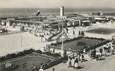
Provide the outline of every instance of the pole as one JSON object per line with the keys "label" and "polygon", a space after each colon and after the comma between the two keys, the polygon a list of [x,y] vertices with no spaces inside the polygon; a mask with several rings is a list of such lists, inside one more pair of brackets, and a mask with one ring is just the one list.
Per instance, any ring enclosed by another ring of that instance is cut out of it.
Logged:
{"label": "pole", "polygon": [[[22,33],[21,33],[21,41],[20,42],[21,42],[21,48],[22,48]],[[22,25],[20,27],[22,28]],[[21,31],[22,32],[22,31]]]}
{"label": "pole", "polygon": [[21,35],[21,49],[22,47],[22,33]]}
{"label": "pole", "polygon": [[62,48],[61,48],[63,51],[63,22],[62,25]]}
{"label": "pole", "polygon": [[63,36],[64,32],[63,27],[64,20],[62,18],[62,39],[61,37],[62,41],[62,45],[61,48],[62,52],[61,56],[64,57],[65,57],[64,45],[63,40]]}

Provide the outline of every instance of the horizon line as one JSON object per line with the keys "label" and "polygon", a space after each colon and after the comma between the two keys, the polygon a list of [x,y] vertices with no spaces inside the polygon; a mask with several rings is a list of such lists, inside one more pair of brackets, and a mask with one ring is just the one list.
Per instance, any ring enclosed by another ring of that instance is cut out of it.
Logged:
{"label": "horizon line", "polygon": [[[97,8],[99,7],[63,7],[66,9],[115,9],[115,8],[103,7]],[[11,9],[12,8],[36,8],[41,9],[39,8],[44,9],[46,8],[46,9],[50,8],[57,9],[55,8],[60,8],[61,6],[57,7],[0,7],[0,9],[5,8],[9,9],[7,8]]]}

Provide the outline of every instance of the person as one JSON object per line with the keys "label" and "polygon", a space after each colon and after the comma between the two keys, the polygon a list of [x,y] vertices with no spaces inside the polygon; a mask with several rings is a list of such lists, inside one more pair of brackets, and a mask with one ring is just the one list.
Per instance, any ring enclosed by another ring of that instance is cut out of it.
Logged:
{"label": "person", "polygon": [[86,49],[83,49],[83,53],[85,54],[86,53]]}
{"label": "person", "polygon": [[114,48],[111,46],[110,50],[111,54],[111,56],[114,52]]}
{"label": "person", "polygon": [[68,67],[71,67],[72,65],[71,61],[72,59],[69,55],[68,60]]}
{"label": "person", "polygon": [[85,59],[83,53],[81,56],[81,60],[83,63]]}
{"label": "person", "polygon": [[78,60],[82,61],[81,60],[81,52],[79,50],[78,56]]}
{"label": "person", "polygon": [[96,57],[96,49],[94,49],[91,53],[91,57],[95,59]]}
{"label": "person", "polygon": [[43,68],[44,67],[40,67],[39,71],[44,71]]}
{"label": "person", "polygon": [[79,35],[81,35],[81,32],[79,30]]}
{"label": "person", "polygon": [[108,48],[106,47],[104,47],[104,55],[107,56],[107,54]]}
{"label": "person", "polygon": [[101,54],[102,57],[103,49],[102,48],[100,49],[99,50]]}
{"label": "person", "polygon": [[52,71],[55,71],[55,68],[52,68]]}
{"label": "person", "polygon": [[112,46],[111,51],[112,49],[112,54],[114,54],[114,48]]}
{"label": "person", "polygon": [[75,66],[73,67],[78,68],[79,67],[79,63],[78,65],[79,61],[77,57],[75,60]]}
{"label": "person", "polygon": [[35,66],[34,65],[32,71],[37,71],[37,67]]}
{"label": "person", "polygon": [[73,35],[75,35],[75,31],[73,29]]}
{"label": "person", "polygon": [[72,67],[74,67],[75,61],[75,57],[72,57],[71,62]]}
{"label": "person", "polygon": [[55,53],[55,47],[53,47],[52,53]]}
{"label": "person", "polygon": [[98,50],[96,53],[96,57],[98,58],[95,59],[99,60],[101,56],[101,54]]}

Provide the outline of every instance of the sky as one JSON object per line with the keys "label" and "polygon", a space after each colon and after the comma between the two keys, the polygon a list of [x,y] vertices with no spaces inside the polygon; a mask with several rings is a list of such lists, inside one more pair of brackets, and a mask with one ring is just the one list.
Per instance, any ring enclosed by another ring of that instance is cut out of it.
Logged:
{"label": "sky", "polygon": [[62,6],[64,6],[68,8],[115,8],[115,0],[0,0],[0,8],[54,8]]}

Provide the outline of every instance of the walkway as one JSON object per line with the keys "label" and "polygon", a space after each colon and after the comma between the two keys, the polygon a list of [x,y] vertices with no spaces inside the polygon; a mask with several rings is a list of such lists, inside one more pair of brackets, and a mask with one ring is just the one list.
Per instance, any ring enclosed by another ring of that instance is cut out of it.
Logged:
{"label": "walkway", "polygon": [[[107,59],[99,61],[93,60],[88,61],[81,64],[79,65],[83,67],[84,68],[80,69],[68,68],[66,63],[62,63],[56,66],[54,66],[55,70],[56,71],[115,71],[115,66],[114,68],[115,64],[115,55],[110,56],[105,58]],[[50,68],[44,71],[52,71],[52,68],[54,67]]]}

